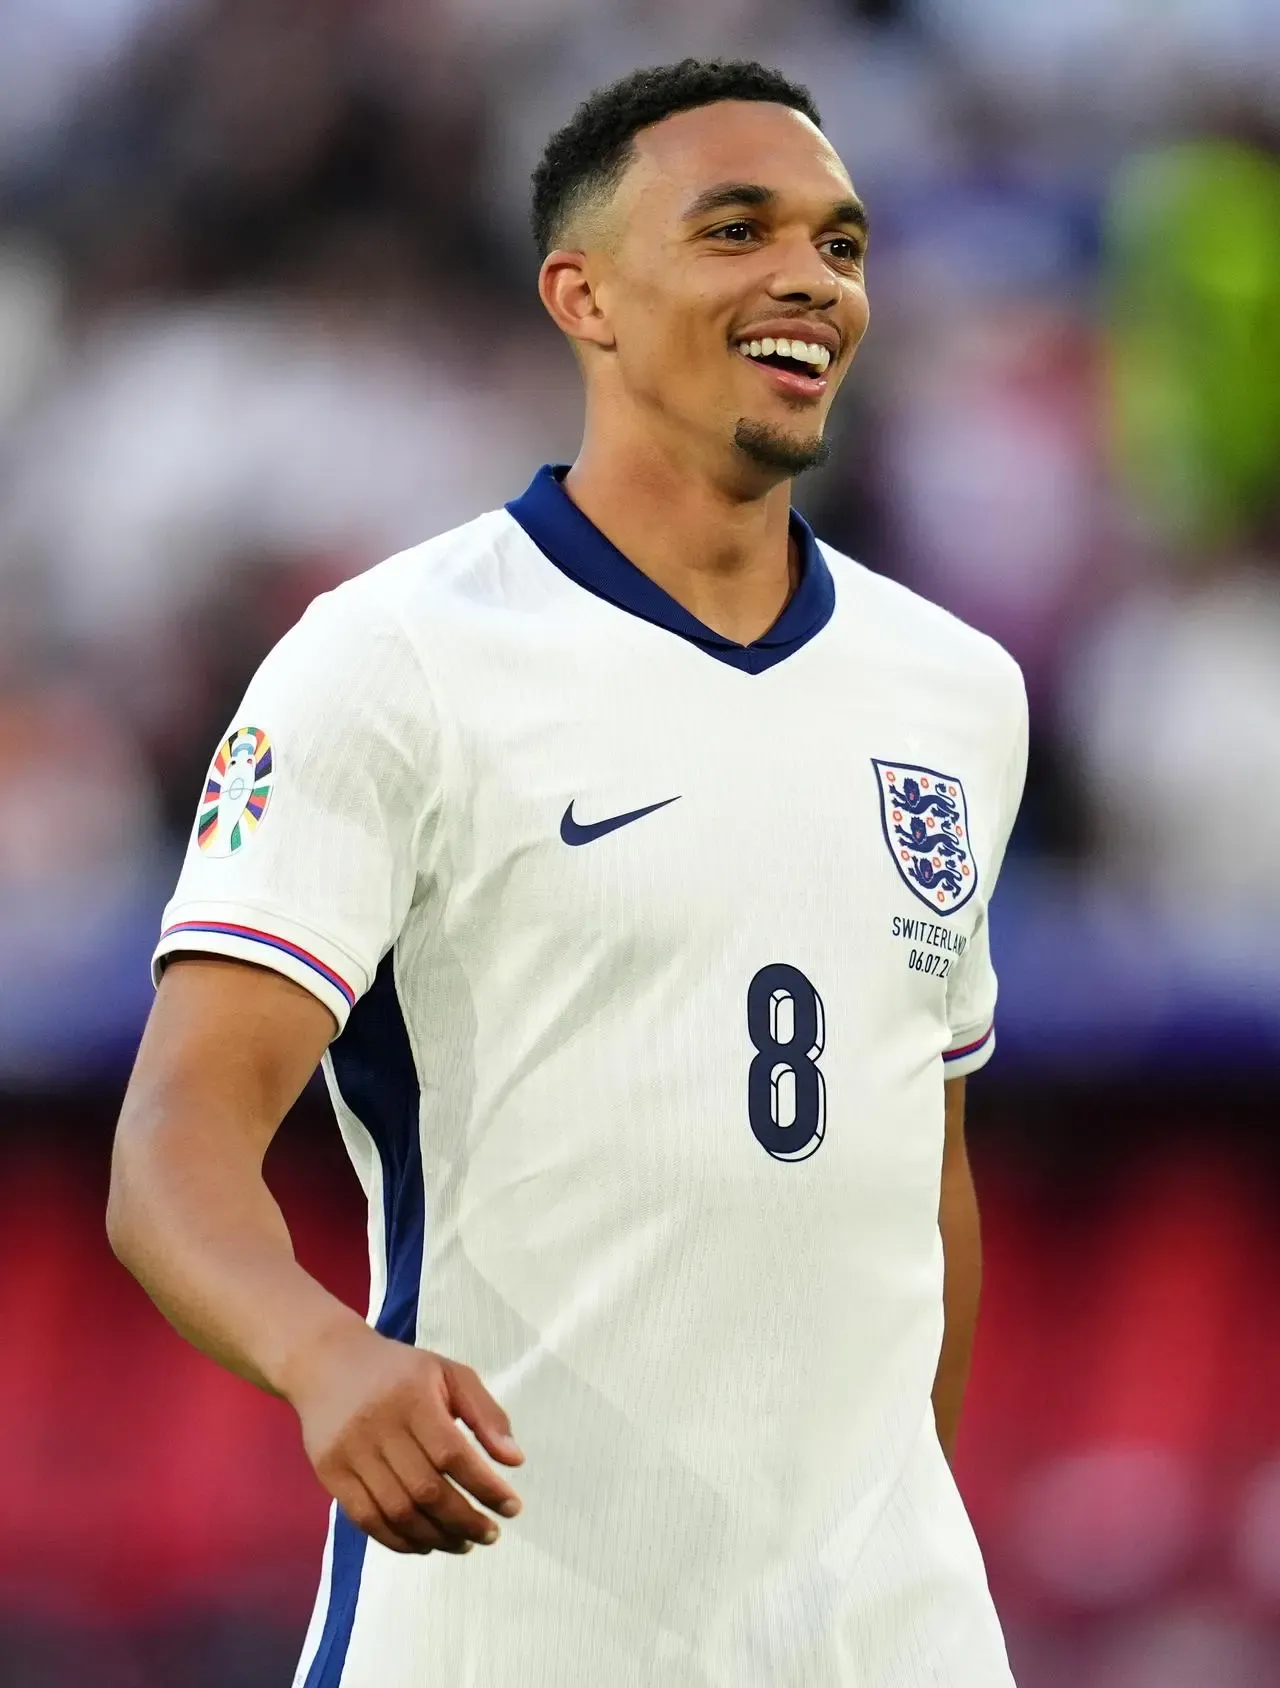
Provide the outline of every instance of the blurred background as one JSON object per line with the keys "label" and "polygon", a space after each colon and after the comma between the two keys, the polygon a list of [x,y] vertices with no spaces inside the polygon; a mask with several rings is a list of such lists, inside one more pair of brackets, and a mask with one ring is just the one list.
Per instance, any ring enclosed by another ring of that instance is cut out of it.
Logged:
{"label": "blurred background", "polygon": [[[110,1128],[150,995],[147,961],[210,753],[258,660],[318,590],[519,492],[540,462],[573,456],[580,417],[576,373],[536,302],[525,184],[545,136],[590,88],[636,66],[693,53],[760,56],[810,84],[873,217],[872,330],[838,409],[835,458],[797,497],[826,538],[989,630],[1021,660],[1032,699],[1031,778],[994,916],[1001,1050],[971,1089],[972,1138],[987,1238],[987,1293],[959,1474],[985,1548],[1022,1688],[1273,1688],[1280,1683],[1280,1130],[1280,11],[1271,0],[965,0],[619,0],[0,0],[0,1340],[0,1683],[5,1688],[268,1688],[289,1682],[319,1567],[325,1509],[286,1410],[186,1351],[108,1254],[101,1225]],[[272,1152],[271,1173],[308,1264],[352,1300],[364,1297],[362,1210],[322,1096],[308,1091]]]}

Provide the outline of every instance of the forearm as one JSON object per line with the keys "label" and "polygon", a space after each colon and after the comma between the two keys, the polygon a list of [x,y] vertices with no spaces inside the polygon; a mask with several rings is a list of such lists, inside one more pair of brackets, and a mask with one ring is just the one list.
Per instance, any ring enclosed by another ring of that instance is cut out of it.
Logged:
{"label": "forearm", "polygon": [[969,1373],[980,1298],[982,1267],[980,1226],[977,1201],[967,1156],[960,1154],[944,1165],[939,1211],[939,1224],[945,1260],[944,1293],[944,1334],[933,1390],[933,1406],[940,1443],[949,1461],[952,1457]]}
{"label": "forearm", "polygon": [[[178,1131],[135,1129],[117,1141],[107,1228],[113,1249],[177,1330],[204,1353],[265,1390],[283,1395],[292,1357],[342,1324],[363,1321],[298,1265],[283,1215],[263,1179],[260,1162],[238,1144],[232,1120],[219,1138],[218,1121],[210,1128],[208,1099],[201,1100],[203,1114],[199,1145]],[[203,1146],[219,1139],[223,1146],[215,1156]]]}

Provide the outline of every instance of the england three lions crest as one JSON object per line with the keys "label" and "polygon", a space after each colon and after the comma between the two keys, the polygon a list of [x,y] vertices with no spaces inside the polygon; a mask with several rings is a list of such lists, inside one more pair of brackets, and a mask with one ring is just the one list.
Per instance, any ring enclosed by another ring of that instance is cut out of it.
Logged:
{"label": "england three lions crest", "polygon": [[962,782],[954,776],[896,761],[890,762],[872,758],[880,799],[884,835],[897,870],[911,891],[937,913],[950,915],[970,900],[977,888],[978,874],[970,843],[967,807]]}

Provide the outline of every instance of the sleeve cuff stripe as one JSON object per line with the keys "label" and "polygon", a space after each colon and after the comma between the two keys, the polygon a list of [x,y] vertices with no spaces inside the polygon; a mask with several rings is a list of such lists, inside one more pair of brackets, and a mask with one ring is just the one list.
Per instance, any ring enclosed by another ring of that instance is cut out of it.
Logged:
{"label": "sleeve cuff stripe", "polygon": [[962,1047],[944,1052],[943,1057],[944,1062],[954,1061],[972,1055],[982,1048],[990,1039],[994,1031],[994,1022],[978,1039]]}
{"label": "sleeve cuff stripe", "polygon": [[161,935],[161,943],[184,932],[232,936],[257,942],[282,951],[307,965],[339,991],[351,1006],[355,1005],[356,993],[337,973],[309,952],[299,946],[257,929],[235,923],[208,921],[185,921],[166,928]]}

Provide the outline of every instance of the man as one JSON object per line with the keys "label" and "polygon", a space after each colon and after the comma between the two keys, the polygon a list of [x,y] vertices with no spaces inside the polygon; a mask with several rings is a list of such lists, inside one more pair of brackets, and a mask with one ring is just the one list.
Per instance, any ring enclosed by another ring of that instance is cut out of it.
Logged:
{"label": "man", "polygon": [[[216,759],[157,954],[159,990],[119,1129],[109,1224],[114,1246],[179,1329],[215,1358],[293,1403],[316,1472],[337,1503],[296,1688],[593,1687],[1008,1688],[1008,1669],[978,1550],[948,1469],[977,1308],[979,1227],[963,1142],[963,1081],[993,1046],[986,911],[1024,779],[1025,700],[1016,666],[984,636],[818,543],[789,508],[790,477],[822,460],[825,416],[867,325],[864,211],[806,93],[757,65],[684,62],[596,93],[550,143],[534,182],[542,300],[580,359],[586,390],[586,437],[572,469],[545,469],[513,504],[392,560],[317,601],[262,666]],[[321,1055],[341,1128],[370,1200],[371,1329],[301,1270],[259,1169],[272,1135]],[[245,743],[254,747],[246,804],[228,833],[223,781],[245,778]]]}

